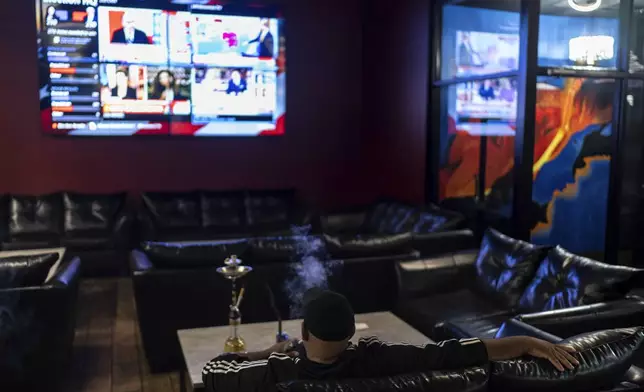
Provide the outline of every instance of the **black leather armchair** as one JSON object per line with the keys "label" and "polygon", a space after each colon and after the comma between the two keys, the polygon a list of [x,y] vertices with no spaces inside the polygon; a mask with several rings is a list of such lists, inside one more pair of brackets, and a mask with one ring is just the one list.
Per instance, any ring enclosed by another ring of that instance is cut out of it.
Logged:
{"label": "black leather armchair", "polygon": [[514,317],[529,320],[553,333],[566,329],[571,333],[584,330],[584,323],[596,330],[617,326],[612,321],[631,319],[642,324],[642,301],[638,298],[625,295],[640,276],[643,270],[606,264],[574,255],[560,248],[544,248],[511,239],[496,232],[487,231],[480,250],[474,250],[411,262],[402,262],[397,265],[399,299],[396,311],[398,315],[420,331],[436,340],[471,337],[492,338],[503,322]]}
{"label": "black leather armchair", "polygon": [[54,391],[61,390],[61,382],[67,374],[74,336],[76,299],[78,294],[78,280],[80,273],[80,259],[76,257],[66,257],[49,280],[45,283],[36,286],[4,288],[0,290],[0,366],[0,390],[13,391],[38,391],[43,390]]}
{"label": "black leather armchair", "polygon": [[127,252],[131,245],[131,239],[133,219],[126,206],[126,194],[80,194],[68,192],[36,196],[8,195],[0,199],[0,238],[2,250],[14,250],[59,247],[65,247],[69,253],[79,255],[83,260],[83,276],[125,275],[127,268]]}
{"label": "black leather armchair", "polygon": [[294,190],[267,190],[263,191],[227,191],[164,192],[147,192],[142,195],[142,204],[139,214],[139,236],[142,241],[193,241],[251,237],[256,236],[286,235],[291,233],[291,225],[303,225],[312,223],[312,217],[297,203]]}

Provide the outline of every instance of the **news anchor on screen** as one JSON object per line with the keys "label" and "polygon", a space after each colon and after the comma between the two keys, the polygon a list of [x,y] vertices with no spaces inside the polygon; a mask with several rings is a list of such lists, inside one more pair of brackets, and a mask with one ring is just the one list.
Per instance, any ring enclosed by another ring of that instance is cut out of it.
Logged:
{"label": "news anchor on screen", "polygon": [[243,79],[240,72],[235,70],[231,73],[231,78],[228,83],[228,86],[226,92],[229,95],[233,94],[238,95],[245,92],[247,89],[247,83],[245,79]]}
{"label": "news anchor on screen", "polygon": [[129,77],[126,71],[122,70],[118,70],[115,75],[116,77],[116,86],[110,90],[113,97],[117,97],[121,99],[137,99],[137,94],[136,89],[130,87],[129,82]]}
{"label": "news anchor on screen", "polygon": [[274,39],[272,34],[270,31],[270,20],[264,18],[260,20],[260,30],[257,37],[255,39],[248,41],[249,47],[245,55],[255,57],[261,57],[274,58]]}
{"label": "news anchor on screen", "polygon": [[161,70],[155,77],[152,86],[151,99],[158,100],[172,101],[177,100],[187,100],[188,98],[180,94],[176,84],[176,79],[173,73],[168,70]]}
{"label": "news anchor on screen", "polygon": [[150,41],[146,33],[136,28],[136,21],[134,17],[126,11],[122,18],[122,28],[114,31],[111,39],[111,43],[132,44],[150,44]]}

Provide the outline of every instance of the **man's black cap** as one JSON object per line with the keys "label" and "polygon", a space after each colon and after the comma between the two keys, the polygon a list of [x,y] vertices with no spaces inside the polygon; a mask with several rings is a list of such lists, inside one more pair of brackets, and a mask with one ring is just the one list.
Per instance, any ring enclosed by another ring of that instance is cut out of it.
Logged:
{"label": "man's black cap", "polygon": [[353,310],[347,299],[341,294],[328,290],[314,288],[307,291],[303,296],[304,324],[305,328],[313,335],[322,341],[337,342],[351,338],[355,332],[355,319]]}

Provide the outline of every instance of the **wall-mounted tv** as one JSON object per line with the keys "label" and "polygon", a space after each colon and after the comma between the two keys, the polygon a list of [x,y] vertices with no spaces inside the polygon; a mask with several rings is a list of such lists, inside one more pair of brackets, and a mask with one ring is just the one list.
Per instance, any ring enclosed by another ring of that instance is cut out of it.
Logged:
{"label": "wall-mounted tv", "polygon": [[285,91],[286,87],[285,28],[280,10],[272,7],[207,0],[37,0],[38,49],[40,66],[40,107],[44,132],[57,135],[88,136],[175,135],[194,136],[247,136],[282,135],[285,129]]}

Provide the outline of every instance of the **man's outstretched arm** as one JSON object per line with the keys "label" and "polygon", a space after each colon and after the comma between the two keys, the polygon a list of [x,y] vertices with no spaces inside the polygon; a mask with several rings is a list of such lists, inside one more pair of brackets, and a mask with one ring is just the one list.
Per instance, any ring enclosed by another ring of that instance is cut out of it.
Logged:
{"label": "man's outstretched arm", "polygon": [[405,373],[435,370],[456,370],[476,366],[482,366],[491,360],[502,360],[520,357],[526,355],[530,355],[547,359],[558,369],[571,368],[579,363],[570,353],[575,351],[568,347],[554,344],[534,338],[522,336],[515,337],[485,340],[474,338],[457,340],[455,339],[419,346],[404,344],[395,344],[383,342],[375,338],[361,339],[359,346],[366,350],[365,361],[373,372],[393,375]]}
{"label": "man's outstretched arm", "polygon": [[572,369],[580,363],[571,355],[576,351],[570,346],[554,344],[546,341],[531,337],[523,336],[483,340],[482,341],[486,348],[489,360],[505,360],[528,355],[549,360],[558,370]]}

